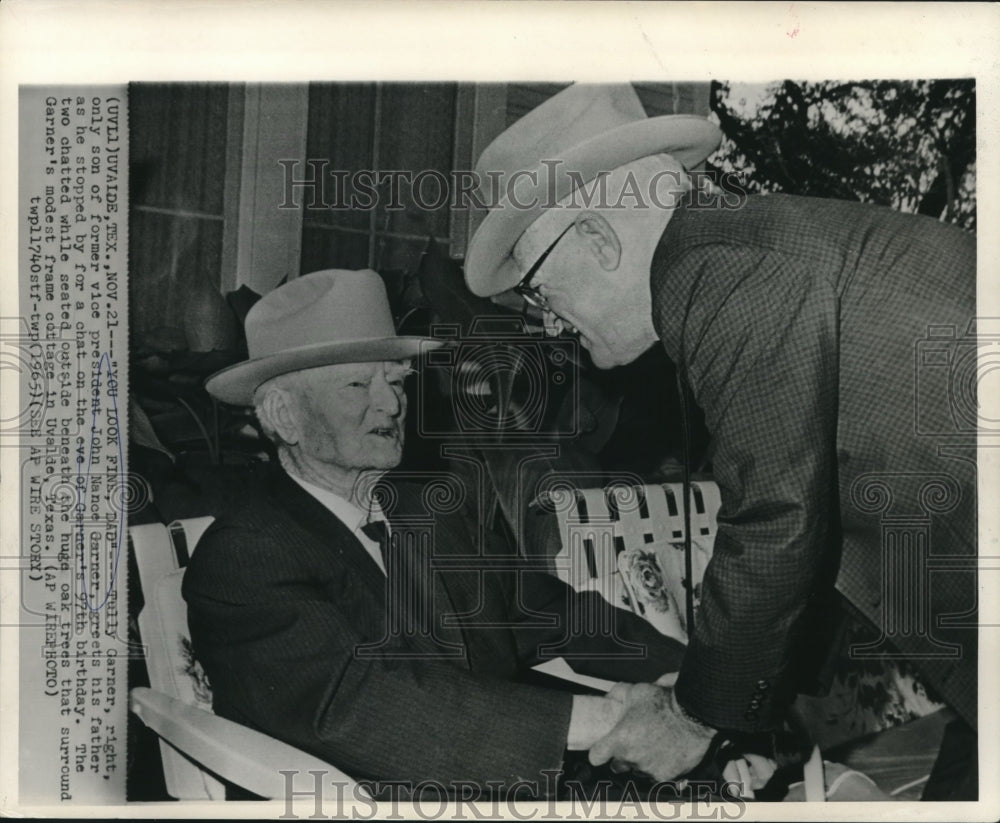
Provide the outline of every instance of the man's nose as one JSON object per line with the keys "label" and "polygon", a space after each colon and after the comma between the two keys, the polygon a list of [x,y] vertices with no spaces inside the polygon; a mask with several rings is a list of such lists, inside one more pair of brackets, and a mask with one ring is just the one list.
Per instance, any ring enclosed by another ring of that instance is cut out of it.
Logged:
{"label": "man's nose", "polygon": [[382,376],[378,376],[372,380],[372,405],[376,411],[395,417],[401,412],[401,401],[396,389]]}

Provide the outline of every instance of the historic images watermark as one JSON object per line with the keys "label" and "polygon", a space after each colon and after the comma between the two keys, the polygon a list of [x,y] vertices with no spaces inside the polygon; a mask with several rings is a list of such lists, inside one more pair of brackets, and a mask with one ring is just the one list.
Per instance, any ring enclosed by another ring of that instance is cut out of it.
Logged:
{"label": "historic images watermark", "polygon": [[[924,442],[933,445],[941,462],[941,472],[921,474],[903,471],[870,472],[859,475],[850,486],[850,502],[857,512],[879,519],[882,537],[879,638],[850,647],[854,658],[894,658],[927,661],[959,660],[968,654],[979,622],[976,580],[981,572],[995,570],[996,558],[979,553],[961,554],[945,553],[937,542],[948,540],[947,520],[976,518],[975,500],[968,499],[968,489],[974,487],[977,458],[982,449],[1000,447],[1000,421],[991,416],[983,401],[996,378],[1000,352],[1000,317],[973,317],[962,327],[952,323],[930,324],[913,346],[913,431]],[[935,604],[935,593],[960,588],[965,594],[966,610],[944,614]]]}
{"label": "historic images watermark", "polygon": [[[564,820],[669,820],[690,819],[739,820],[745,816],[747,805],[741,783],[729,781],[664,781],[641,784],[629,779],[617,785],[608,780],[599,780],[586,787],[580,780],[564,779],[561,770],[543,770],[542,780],[486,781],[482,783],[471,781],[361,781],[353,784],[340,779],[330,779],[330,773],[318,769],[302,773],[295,770],[280,770],[284,783],[284,811],[278,819],[310,819],[397,820],[417,818],[423,820],[513,819],[521,821],[557,817]],[[562,800],[555,799],[560,786]]]}
{"label": "historic images watermark", "polygon": [[[540,444],[576,437],[580,432],[579,409],[579,384],[580,342],[572,336],[549,337],[530,334],[521,317],[498,315],[473,319],[468,335],[462,337],[459,326],[437,324],[430,331],[434,338],[455,343],[424,353],[417,383],[417,429],[421,437],[453,443],[514,447],[525,442]],[[443,395],[451,404],[451,414],[442,416],[436,406]]]}
{"label": "historic images watermark", "polygon": [[622,180],[612,187],[613,168],[590,174],[566,166],[562,159],[541,160],[538,168],[518,170],[511,174],[499,171],[453,170],[447,174],[437,169],[364,169],[352,171],[332,168],[329,159],[281,159],[284,195],[278,209],[319,209],[367,211],[379,208],[389,211],[402,211],[410,207],[431,212],[440,209],[483,211],[496,208],[520,210],[579,208],[604,210],[635,209],[673,209],[682,193],[693,191],[691,207],[737,209],[743,206],[748,193],[738,173],[709,170],[683,171],[666,168],[650,176],[626,172]]}

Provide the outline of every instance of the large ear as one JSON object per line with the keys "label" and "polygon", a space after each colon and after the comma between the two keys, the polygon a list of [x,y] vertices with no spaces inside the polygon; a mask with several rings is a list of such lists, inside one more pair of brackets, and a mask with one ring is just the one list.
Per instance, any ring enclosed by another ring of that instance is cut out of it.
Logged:
{"label": "large ear", "polygon": [[586,211],[575,217],[575,230],[586,246],[591,252],[605,271],[613,271],[617,269],[621,260],[622,249],[619,237],[609,222],[600,214],[590,211]]}
{"label": "large ear", "polygon": [[291,391],[279,385],[272,385],[265,388],[263,396],[257,405],[257,412],[265,432],[271,429],[281,442],[287,445],[294,445],[299,442],[301,435],[301,430],[299,422],[300,414],[298,399]]}

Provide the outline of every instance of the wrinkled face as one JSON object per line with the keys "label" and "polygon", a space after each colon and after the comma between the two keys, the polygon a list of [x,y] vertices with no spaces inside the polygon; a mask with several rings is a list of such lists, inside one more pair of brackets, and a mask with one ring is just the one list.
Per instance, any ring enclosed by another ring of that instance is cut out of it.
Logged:
{"label": "wrinkled face", "polygon": [[407,401],[404,389],[404,379],[411,371],[409,361],[386,361],[370,363],[337,364],[301,372],[299,388],[301,438],[299,444],[304,453],[315,460],[346,471],[393,468],[400,462],[404,440],[404,426]]}
{"label": "wrinkled face", "polygon": [[[589,351],[595,366],[605,369],[632,362],[650,346],[651,313],[647,272],[634,272],[621,267],[611,271],[603,267],[584,231],[572,226],[552,247],[529,283],[546,307],[545,325],[556,333],[567,331],[578,334],[582,346]],[[519,242],[512,253],[522,272],[527,273],[533,260],[538,258],[537,242],[525,237],[526,243]]]}

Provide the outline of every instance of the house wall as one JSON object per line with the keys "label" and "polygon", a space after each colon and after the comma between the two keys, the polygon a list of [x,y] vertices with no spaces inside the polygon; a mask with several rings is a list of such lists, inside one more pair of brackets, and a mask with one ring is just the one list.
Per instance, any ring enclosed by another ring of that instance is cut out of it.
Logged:
{"label": "house wall", "polygon": [[[413,272],[429,236],[434,238],[456,258],[463,257],[470,232],[468,214],[444,203],[437,209],[416,208],[406,186],[400,188],[401,209],[388,208],[384,186],[375,209],[330,208],[308,200],[301,188],[290,203],[287,196],[287,171],[278,161],[311,159],[338,171],[432,170],[447,175],[453,169],[469,169],[486,144],[508,125],[564,87],[566,83],[469,84],[449,83],[313,83],[303,84],[135,84],[130,88],[132,180],[130,227],[133,332],[141,335],[162,327],[179,329],[193,339],[210,314],[199,317],[191,309],[244,284],[262,294],[286,278],[318,269],[372,267],[384,273]],[[681,113],[708,114],[708,83],[636,83],[636,88],[649,115]],[[310,171],[301,162],[291,170],[295,180],[307,178]]]}

